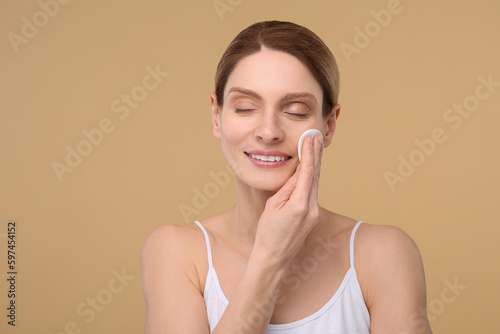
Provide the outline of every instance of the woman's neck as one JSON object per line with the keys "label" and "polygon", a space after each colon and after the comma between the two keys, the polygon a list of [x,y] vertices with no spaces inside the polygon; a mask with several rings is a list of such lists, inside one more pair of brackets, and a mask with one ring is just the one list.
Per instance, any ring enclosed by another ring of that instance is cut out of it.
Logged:
{"label": "woman's neck", "polygon": [[255,239],[258,223],[263,212],[268,199],[277,192],[254,189],[236,180],[236,203],[230,213],[230,219],[228,228],[228,232],[238,240],[245,242],[251,242],[252,244]]}
{"label": "woman's neck", "polygon": [[[252,248],[254,243],[255,238],[259,221],[264,210],[268,199],[273,196],[276,192],[272,191],[259,190],[242,183],[238,183],[236,178],[236,205],[225,213],[225,233],[231,240],[235,241],[245,248]],[[317,230],[328,214],[326,210],[320,207],[319,223],[312,230]],[[310,233],[304,245],[308,244],[308,240],[314,233]]]}

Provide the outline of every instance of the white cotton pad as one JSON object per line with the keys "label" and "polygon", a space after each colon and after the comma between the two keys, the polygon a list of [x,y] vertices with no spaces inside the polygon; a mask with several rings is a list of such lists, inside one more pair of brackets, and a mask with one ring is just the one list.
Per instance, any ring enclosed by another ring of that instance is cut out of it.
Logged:
{"label": "white cotton pad", "polygon": [[301,136],[298,143],[298,151],[299,161],[301,161],[301,150],[303,142],[306,137],[310,137],[313,138],[317,135],[319,135],[321,136],[321,140],[323,140],[323,137],[322,132],[316,129],[308,129],[310,130],[306,130]]}

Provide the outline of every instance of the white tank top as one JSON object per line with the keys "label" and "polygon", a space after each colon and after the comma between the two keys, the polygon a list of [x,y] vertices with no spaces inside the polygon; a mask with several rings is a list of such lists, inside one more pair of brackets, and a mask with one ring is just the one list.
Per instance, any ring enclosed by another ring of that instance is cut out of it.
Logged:
{"label": "white tank top", "polygon": [[[364,301],[354,265],[354,238],[357,230],[362,221],[358,221],[351,234],[350,243],[350,267],[343,279],[341,285],[332,297],[322,308],[311,315],[294,322],[283,324],[269,324],[266,333],[269,334],[277,333],[296,334],[312,334],[316,333],[327,334],[333,333],[350,334],[369,334],[370,326],[370,318],[368,310]],[[204,291],[204,299],[206,306],[208,319],[211,333],[213,331],[223,314],[229,302],[224,294],[212,262],[212,255],[209,237],[207,232],[199,221],[194,221],[203,232],[205,237],[207,248],[209,268]]]}

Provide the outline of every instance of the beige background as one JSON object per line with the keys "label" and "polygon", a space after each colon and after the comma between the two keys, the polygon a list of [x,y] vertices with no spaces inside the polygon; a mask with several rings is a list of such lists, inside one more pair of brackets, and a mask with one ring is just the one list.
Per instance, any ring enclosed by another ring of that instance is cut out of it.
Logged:
{"label": "beige background", "polygon": [[[498,333],[499,265],[499,155],[500,87],[479,88],[483,100],[473,107],[476,86],[480,85],[479,76],[500,82],[499,3],[492,0],[468,1],[401,0],[398,7],[387,1],[307,1],[221,0],[227,11],[218,14],[212,1],[73,1],[55,6],[53,0],[41,0],[53,17],[43,14],[40,2],[33,0],[0,4],[1,27],[0,148],[0,256],[2,276],[6,276],[7,222],[12,218],[18,222],[17,245],[17,327],[6,326],[7,281],[0,279],[1,331],[11,333],[70,333],[75,325],[84,333],[139,333],[143,331],[144,311],[140,279],[139,252],[144,238],[156,227],[164,223],[181,224],[187,220],[202,219],[232,206],[235,183],[215,185],[212,174],[225,175],[226,164],[217,140],[212,137],[209,100],[216,65],[225,47],[238,32],[253,22],[269,19],[289,20],[307,26],[323,38],[337,57],[341,73],[341,113],[333,146],[325,150],[320,197],[322,206],[368,223],[397,225],[411,235],[420,247],[426,271],[429,309],[434,333]],[[71,172],[63,173],[61,183],[52,167],[54,162],[65,164],[67,145],[74,149],[86,139],[82,131],[94,129],[107,119],[112,129]],[[398,173],[399,157],[418,159],[416,140],[428,139],[437,127],[446,136],[412,173],[391,188],[385,177],[386,172]],[[139,93],[148,67],[170,73],[127,115],[113,112],[112,103],[123,94]],[[444,120],[449,108],[467,101],[475,110],[460,124]],[[398,11],[384,27],[377,24],[371,11],[389,10]],[[356,37],[356,29],[371,29],[368,46]],[[26,20],[38,22],[37,33],[23,28]],[[348,44],[359,49],[347,56],[341,49]],[[462,288],[453,293],[445,282],[457,282]],[[190,207],[197,213],[183,217],[180,209]],[[113,278],[117,271],[128,275],[123,283]],[[86,304],[96,297],[98,312]],[[212,196],[202,203],[198,191]]]}

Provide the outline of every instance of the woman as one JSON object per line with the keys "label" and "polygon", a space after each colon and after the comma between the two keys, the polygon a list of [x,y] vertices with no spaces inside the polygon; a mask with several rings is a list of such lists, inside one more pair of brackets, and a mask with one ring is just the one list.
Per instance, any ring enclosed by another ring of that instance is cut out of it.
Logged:
{"label": "woman", "polygon": [[[287,22],[270,21],[254,24],[241,32],[227,48],[217,68],[215,83],[215,92],[211,94],[213,135],[220,140],[223,152],[234,173],[236,189],[236,203],[233,208],[214,217],[184,225],[164,225],[153,231],[144,242],[141,254],[143,288],[146,304],[146,333],[384,333],[431,333],[426,314],[425,281],[421,258],[414,242],[403,232],[395,227],[370,225],[324,209],[318,205],[318,186],[323,148],[331,144],[340,110],[338,102],[338,72],[335,60],[329,49],[314,33],[303,27]],[[298,140],[303,132],[311,128],[320,130],[323,136],[306,139],[301,147],[302,159],[298,159]]]}

